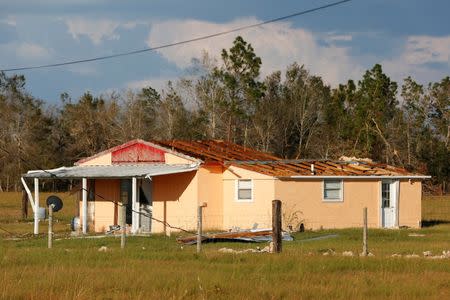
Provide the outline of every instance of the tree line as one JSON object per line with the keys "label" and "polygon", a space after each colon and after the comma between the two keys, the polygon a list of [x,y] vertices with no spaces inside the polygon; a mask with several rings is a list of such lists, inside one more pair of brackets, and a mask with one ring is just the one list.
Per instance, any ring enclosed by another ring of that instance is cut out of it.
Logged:
{"label": "tree line", "polygon": [[229,49],[223,49],[218,61],[204,52],[201,59],[193,60],[190,75],[168,83],[161,93],[149,86],[136,91],[115,92],[97,95],[87,92],[76,100],[66,93],[62,93],[60,104],[50,105],[26,92],[24,75],[7,75],[0,72],[0,148],[0,190],[18,188],[21,174],[32,168],[51,168],[63,165],[72,165],[74,161],[129,140],[139,138],[146,140],[192,139],[223,139],[288,158],[338,159],[342,156],[371,158],[375,161],[403,167],[409,170],[432,175],[432,185],[445,193],[450,175],[450,78],[446,77],[438,82],[432,82],[425,86],[408,76],[400,86],[386,75],[378,63],[366,71],[359,80],[350,80],[335,87],[326,84],[321,77],[313,74],[301,64],[295,62],[283,71],[276,71],[263,78],[260,74],[262,62],[250,44],[238,36]]}

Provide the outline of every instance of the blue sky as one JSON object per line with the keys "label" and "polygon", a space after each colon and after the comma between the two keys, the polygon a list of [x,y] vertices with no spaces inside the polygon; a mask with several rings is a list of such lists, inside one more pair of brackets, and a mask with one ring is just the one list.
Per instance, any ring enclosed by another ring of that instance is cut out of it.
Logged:
{"label": "blue sky", "polygon": [[[112,54],[174,42],[263,21],[333,2],[320,0],[285,1],[243,0],[214,1],[198,0],[182,1],[160,0],[146,1],[130,0],[126,1],[74,0],[22,0],[10,1],[0,0],[0,69],[45,64]],[[263,60],[262,77],[276,70],[283,70],[294,61],[303,64],[315,74],[322,76],[326,82],[333,86],[350,79],[360,79],[363,72],[377,63],[381,63],[386,73],[399,82],[409,74],[421,83],[437,81],[450,74],[450,1],[440,0],[427,1],[405,0],[354,0],[342,5],[284,21],[241,32],[242,36],[254,46],[256,52]],[[50,103],[58,103],[61,92],[68,92],[74,99],[84,92],[103,93],[141,88],[149,85],[159,89],[163,88],[166,82],[187,74],[193,58],[199,58],[205,50],[212,57],[219,57],[221,48],[229,48],[236,35],[232,34],[169,49],[110,60],[49,69],[22,71],[27,79],[28,90],[34,95]]]}

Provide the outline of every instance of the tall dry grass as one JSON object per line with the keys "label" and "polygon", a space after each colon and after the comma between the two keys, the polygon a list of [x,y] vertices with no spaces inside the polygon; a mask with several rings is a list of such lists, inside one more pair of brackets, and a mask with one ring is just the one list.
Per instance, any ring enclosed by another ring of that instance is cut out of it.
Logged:
{"label": "tall dry grass", "polygon": [[[444,224],[421,229],[387,230],[377,229],[369,230],[369,250],[376,256],[366,258],[341,256],[343,251],[352,251],[355,255],[362,250],[362,229],[328,230],[295,234],[295,241],[283,243],[284,251],[279,255],[263,253],[247,254],[227,254],[217,251],[222,247],[239,249],[266,245],[234,243],[205,244],[201,255],[195,254],[195,246],[181,246],[175,242],[175,236],[167,237],[155,235],[147,238],[129,237],[125,251],[120,249],[120,239],[112,237],[100,239],[70,239],[60,235],[61,239],[55,240],[53,249],[47,249],[45,236],[16,241],[0,238],[0,298],[13,299],[218,299],[384,299],[450,299],[450,260],[434,260],[423,258],[392,258],[392,254],[419,254],[427,250],[437,254],[450,249],[450,224]],[[20,196],[0,194],[0,225],[17,232],[31,232],[32,224],[17,221],[14,216],[20,216]],[[65,224],[75,211],[75,202],[68,197],[65,201],[66,208],[58,214],[61,223],[60,232],[69,229]],[[310,238],[337,233],[335,238],[311,241]],[[322,253],[329,249],[335,250],[336,256],[323,256]],[[108,252],[98,252],[100,246],[107,246]],[[419,237],[410,233],[420,233]]]}

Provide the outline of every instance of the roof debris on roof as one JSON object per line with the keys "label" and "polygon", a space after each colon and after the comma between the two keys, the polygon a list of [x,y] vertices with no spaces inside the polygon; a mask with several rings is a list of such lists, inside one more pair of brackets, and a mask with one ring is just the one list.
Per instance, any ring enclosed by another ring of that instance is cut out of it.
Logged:
{"label": "roof debris on roof", "polygon": [[343,161],[323,160],[290,160],[282,159],[271,154],[238,145],[230,142],[219,140],[183,141],[185,140],[174,140],[170,141],[153,141],[155,143],[190,156],[202,159],[205,163],[212,162],[218,162],[225,166],[235,166],[267,175],[277,177],[304,176],[423,176],[419,174],[412,173],[403,168],[391,166],[386,164],[375,163],[368,160],[347,160]]}

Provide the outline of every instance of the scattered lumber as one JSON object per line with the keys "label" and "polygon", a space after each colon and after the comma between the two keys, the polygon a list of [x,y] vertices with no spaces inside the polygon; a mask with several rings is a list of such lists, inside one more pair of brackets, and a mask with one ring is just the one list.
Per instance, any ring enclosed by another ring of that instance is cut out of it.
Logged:
{"label": "scattered lumber", "polygon": [[[272,229],[252,229],[250,230],[235,231],[215,233],[204,235],[202,235],[201,240],[202,243],[217,242],[268,242],[272,241]],[[192,236],[178,238],[177,242],[181,244],[192,245],[197,243],[197,234]],[[283,240],[292,240],[292,238],[289,234],[285,233],[283,235]]]}

